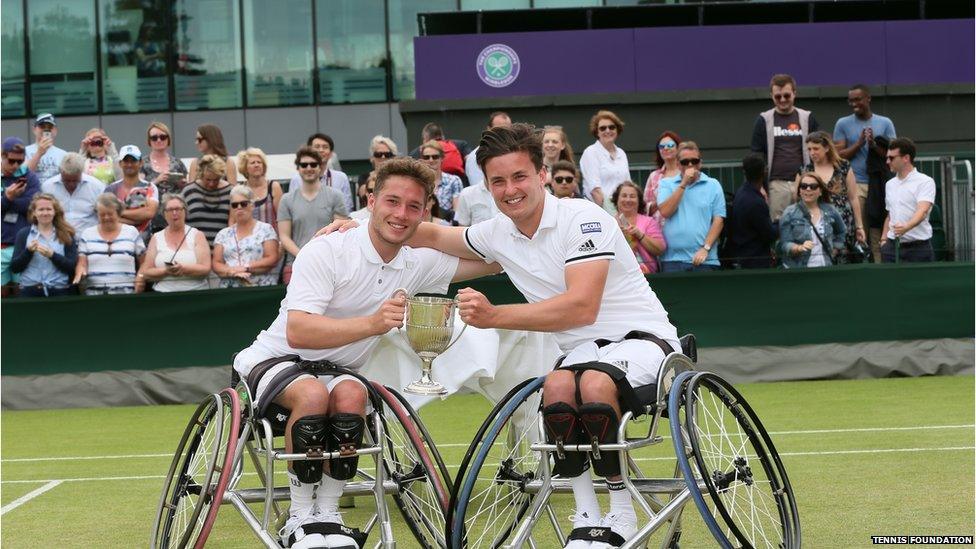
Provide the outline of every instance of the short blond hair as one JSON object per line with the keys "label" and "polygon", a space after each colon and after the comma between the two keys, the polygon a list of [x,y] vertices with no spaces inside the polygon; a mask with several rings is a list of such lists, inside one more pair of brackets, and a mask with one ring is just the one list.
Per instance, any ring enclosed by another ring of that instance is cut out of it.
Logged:
{"label": "short blond hair", "polygon": [[222,179],[226,177],[226,163],[223,158],[214,154],[207,154],[202,156],[198,163],[198,175],[201,176],[207,172],[214,174],[219,175]]}
{"label": "short blond hair", "polygon": [[266,154],[260,148],[254,147],[250,147],[239,152],[236,157],[238,173],[242,174],[247,179],[247,167],[248,161],[251,156],[255,156],[261,159],[266,175],[268,167],[268,160]]}

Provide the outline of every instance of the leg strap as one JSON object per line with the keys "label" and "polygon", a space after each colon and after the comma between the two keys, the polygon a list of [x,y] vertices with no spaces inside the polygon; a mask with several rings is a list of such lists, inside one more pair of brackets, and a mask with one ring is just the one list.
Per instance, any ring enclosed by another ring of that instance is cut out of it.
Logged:
{"label": "leg strap", "polygon": [[[321,456],[325,450],[328,427],[327,415],[313,415],[303,417],[296,420],[292,427],[292,447],[294,453],[304,453],[310,456]],[[311,484],[321,481],[323,466],[323,460],[317,460],[296,460],[292,462],[292,468],[295,474],[301,482]]]}
{"label": "leg strap", "polygon": [[605,543],[614,547],[619,547],[627,541],[621,536],[613,531],[608,527],[595,527],[582,527],[573,529],[566,540],[580,540]]}
{"label": "leg strap", "polygon": [[597,474],[604,477],[620,475],[619,451],[607,451],[601,452],[598,448],[599,444],[618,442],[617,437],[619,425],[619,418],[610,404],[596,402],[582,404],[579,409],[579,415],[588,440],[592,447],[592,461],[593,467]]}
{"label": "leg strap", "polygon": [[564,451],[563,446],[580,444],[583,439],[583,435],[577,411],[568,404],[563,402],[557,402],[544,407],[542,411],[545,429],[549,442],[557,446],[554,462],[554,473],[568,478],[577,477],[587,469],[587,457],[586,452]]}
{"label": "leg strap", "polygon": [[[330,452],[339,452],[343,454],[353,454],[361,447],[365,429],[365,419],[357,414],[337,413],[329,417],[330,432],[328,438],[328,448]],[[359,455],[330,460],[329,476],[337,480],[348,480],[354,477],[357,471]]]}
{"label": "leg strap", "polygon": [[[300,526],[305,535],[316,534],[320,534],[324,536],[333,535],[337,535],[346,536],[352,539],[360,549],[364,547],[369,533],[363,533],[358,529],[335,523],[329,523],[317,522]],[[294,544],[296,535],[293,533],[289,541],[289,545]]]}

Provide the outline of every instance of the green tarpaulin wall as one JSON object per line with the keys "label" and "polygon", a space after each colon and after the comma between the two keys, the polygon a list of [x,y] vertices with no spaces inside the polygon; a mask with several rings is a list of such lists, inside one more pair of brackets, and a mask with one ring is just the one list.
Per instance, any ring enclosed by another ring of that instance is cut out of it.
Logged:
{"label": "green tarpaulin wall", "polygon": [[[701,347],[744,347],[974,337],[974,265],[970,263],[933,263],[912,265],[861,265],[805,270],[731,271],[650,276],[649,280],[681,333],[695,332]],[[43,299],[5,299],[0,304],[2,317],[0,369],[5,376],[117,370],[142,370],[231,364],[231,354],[247,346],[274,319],[285,290],[281,287],[161,294]],[[485,293],[495,303],[521,302],[521,297],[505,276],[465,283]]]}

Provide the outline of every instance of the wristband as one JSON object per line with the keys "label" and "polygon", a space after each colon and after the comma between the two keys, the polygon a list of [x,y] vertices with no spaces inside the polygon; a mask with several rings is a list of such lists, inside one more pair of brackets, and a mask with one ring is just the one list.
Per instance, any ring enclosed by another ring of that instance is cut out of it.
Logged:
{"label": "wristband", "polygon": [[707,244],[703,244],[702,247],[702,248],[708,252],[710,252],[712,247],[711,246]]}

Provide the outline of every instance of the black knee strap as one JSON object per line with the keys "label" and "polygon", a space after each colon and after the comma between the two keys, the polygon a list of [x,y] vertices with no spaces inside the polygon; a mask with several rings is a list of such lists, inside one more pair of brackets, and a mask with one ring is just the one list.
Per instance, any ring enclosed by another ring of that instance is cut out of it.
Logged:
{"label": "black knee strap", "polygon": [[[330,433],[328,437],[328,448],[329,452],[353,453],[361,447],[365,429],[365,419],[357,414],[337,413],[329,417]],[[337,480],[348,480],[354,477],[357,471],[359,457],[356,455],[351,457],[334,459],[330,460],[329,476]]]}
{"label": "black knee strap", "polygon": [[[326,523],[318,522],[302,525],[301,528],[305,535],[314,534],[320,534],[324,536],[333,535],[343,535],[352,538],[359,548],[364,548],[367,539],[368,533],[363,533],[358,529],[335,523]],[[297,536],[293,533],[289,540],[289,546],[295,543]]]}
{"label": "black knee strap", "polygon": [[[291,432],[293,453],[304,453],[309,456],[321,456],[326,449],[326,443],[328,427],[328,419],[326,415],[313,415],[300,418],[294,422]],[[313,484],[321,481],[323,466],[323,460],[300,460],[292,461],[292,470],[301,482]]]}
{"label": "black knee strap", "polygon": [[621,536],[613,531],[608,527],[595,527],[581,527],[573,529],[567,539],[568,541],[575,540],[580,540],[598,542],[602,542],[614,547],[618,547],[624,544],[626,540]]}
{"label": "black knee strap", "polygon": [[567,478],[579,476],[587,469],[587,457],[585,452],[565,451],[561,449],[564,445],[577,445],[583,440],[583,433],[577,411],[568,404],[563,402],[557,402],[544,407],[542,413],[548,441],[558,446],[555,456],[553,472]]}
{"label": "black knee strap", "polygon": [[615,411],[609,404],[596,402],[581,404],[579,411],[580,420],[587,436],[587,442],[593,446],[592,465],[597,474],[604,477],[620,475],[619,451],[601,451],[597,448],[597,444],[612,443],[617,442],[619,419]]}

